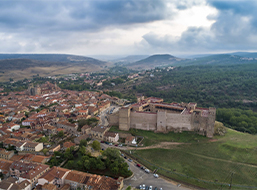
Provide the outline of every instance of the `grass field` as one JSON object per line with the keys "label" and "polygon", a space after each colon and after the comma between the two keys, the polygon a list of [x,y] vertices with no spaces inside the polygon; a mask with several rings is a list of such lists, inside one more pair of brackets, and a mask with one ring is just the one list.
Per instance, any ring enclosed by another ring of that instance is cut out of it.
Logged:
{"label": "grass field", "polygon": [[[168,177],[205,188],[210,189],[228,189],[232,179],[232,189],[247,189],[243,186],[253,186],[257,187],[257,136],[238,132],[227,128],[227,135],[220,137],[215,137],[215,140],[209,140],[208,138],[190,133],[175,134],[175,133],[162,134],[146,131],[136,131],[136,135],[144,136],[146,140],[145,143],[150,145],[159,142],[171,141],[184,142],[186,143],[171,148],[173,149],[148,149],[142,150],[138,149],[133,152],[134,156],[142,163],[151,169],[162,168],[157,172]],[[222,186],[218,183],[228,184]]]}

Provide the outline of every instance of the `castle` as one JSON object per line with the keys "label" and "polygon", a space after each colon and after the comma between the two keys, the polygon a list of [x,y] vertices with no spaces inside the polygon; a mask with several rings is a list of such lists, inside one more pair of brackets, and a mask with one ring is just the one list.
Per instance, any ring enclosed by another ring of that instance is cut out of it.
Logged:
{"label": "castle", "polygon": [[110,125],[118,125],[120,130],[124,130],[127,131],[131,128],[145,130],[149,130],[157,132],[166,132],[173,131],[177,132],[188,131],[194,131],[199,134],[212,138],[214,131],[214,126],[216,115],[216,108],[201,108],[197,107],[197,103],[164,103],[163,99],[150,97],[151,98],[144,99],[144,97],[139,97],[137,103],[132,105],[123,107],[116,113],[109,116],[109,121]]}
{"label": "castle", "polygon": [[31,95],[38,95],[52,93],[54,91],[59,91],[60,89],[55,82],[55,84],[53,84],[47,81],[45,84],[40,85],[36,85],[36,86],[35,88],[33,84],[30,84],[29,88],[28,89],[28,94]]}

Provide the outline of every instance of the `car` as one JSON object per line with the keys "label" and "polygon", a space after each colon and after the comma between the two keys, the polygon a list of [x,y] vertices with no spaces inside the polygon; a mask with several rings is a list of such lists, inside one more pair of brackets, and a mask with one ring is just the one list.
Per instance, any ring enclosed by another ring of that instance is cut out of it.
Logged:
{"label": "car", "polygon": [[150,185],[149,190],[152,190],[152,186],[151,187]]}
{"label": "car", "polygon": [[153,173],[154,177],[158,178],[160,176],[158,174],[154,174]]}
{"label": "car", "polygon": [[106,141],[105,144],[109,145],[108,141],[107,143]]}
{"label": "car", "polygon": [[159,190],[163,190],[161,187]]}
{"label": "car", "polygon": [[132,162],[132,159],[128,159],[129,162]]}
{"label": "car", "polygon": [[114,144],[110,143],[108,144],[111,146]]}
{"label": "car", "polygon": [[115,146],[118,146],[118,144],[115,144]]}
{"label": "car", "polygon": [[121,154],[122,157],[124,157],[124,154]]}
{"label": "car", "polygon": [[126,155],[125,157],[124,155],[124,159],[127,159]]}
{"label": "car", "polygon": [[101,141],[101,143],[106,143],[103,141]]}
{"label": "car", "polygon": [[117,146],[121,147],[124,145],[120,144]]}
{"label": "car", "polygon": [[142,185],[139,185],[138,189],[142,189]]}
{"label": "car", "polygon": [[149,187],[147,186],[146,185],[145,190],[149,190]]}
{"label": "car", "polygon": [[104,148],[101,149],[104,151]]}
{"label": "car", "polygon": [[145,169],[142,165],[141,168],[142,170],[146,170]]}
{"label": "car", "polygon": [[146,188],[145,184],[144,184],[141,186],[143,187],[141,188],[145,190]]}
{"label": "car", "polygon": [[157,186],[156,188],[155,186],[154,190],[158,190]]}
{"label": "car", "polygon": [[150,170],[149,169],[145,169],[145,171],[146,173],[150,173]]}
{"label": "car", "polygon": [[141,167],[141,165],[139,164],[136,165],[137,167]]}

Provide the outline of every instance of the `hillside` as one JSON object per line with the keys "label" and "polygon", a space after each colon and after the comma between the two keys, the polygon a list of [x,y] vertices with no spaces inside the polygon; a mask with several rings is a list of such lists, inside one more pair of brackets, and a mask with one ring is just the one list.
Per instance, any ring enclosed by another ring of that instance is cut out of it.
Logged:
{"label": "hillside", "polygon": [[174,63],[183,60],[180,58],[178,58],[168,54],[156,54],[158,55],[153,55],[141,60],[127,65],[127,67],[133,68],[136,69],[148,69],[157,67],[161,66],[170,65]]}
{"label": "hillside", "polygon": [[[256,174],[257,163],[256,158],[256,144],[257,136],[239,132],[226,128],[227,132],[224,136],[216,136],[212,139],[190,132],[177,133],[171,132],[165,134],[161,133],[155,133],[151,131],[146,131],[135,129],[131,129],[124,133],[130,133],[137,136],[144,136],[144,139],[142,143],[144,147],[139,146],[135,149],[125,151],[129,156],[134,158],[141,164],[153,171],[157,169],[157,173],[179,182],[183,182],[207,189],[229,189],[229,183],[231,183],[231,175],[233,172],[233,184],[232,189],[245,189],[255,187],[257,183]],[[109,130],[116,132],[119,132],[118,128],[114,126]]]}
{"label": "hillside", "polygon": [[199,65],[221,65],[219,66],[230,65],[240,64],[249,63],[256,63],[257,61],[257,60],[253,59],[247,59],[247,58],[236,55],[222,54],[216,54],[214,55],[213,55],[197,58],[187,60],[183,60],[179,62],[174,63],[175,66],[180,66]]}
{"label": "hillside", "polygon": [[95,59],[88,57],[70,55],[40,54],[0,54],[0,66],[1,68],[0,81],[8,81],[10,77],[11,79],[18,80],[31,77],[34,75],[45,76],[54,75],[75,73],[86,72],[99,71],[103,69],[108,66],[108,63]]}

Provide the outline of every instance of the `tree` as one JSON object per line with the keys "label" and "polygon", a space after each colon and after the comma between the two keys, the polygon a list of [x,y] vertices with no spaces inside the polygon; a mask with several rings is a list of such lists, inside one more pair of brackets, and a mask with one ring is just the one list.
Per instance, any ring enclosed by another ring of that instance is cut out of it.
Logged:
{"label": "tree", "polygon": [[71,169],[71,167],[72,169],[74,165],[74,161],[72,160],[70,160],[69,162],[68,160],[67,167]]}
{"label": "tree", "polygon": [[82,155],[85,155],[87,151],[85,146],[80,146],[79,151]]}
{"label": "tree", "polygon": [[64,132],[63,131],[59,131],[61,132],[58,132],[58,137],[62,138],[64,136]]}
{"label": "tree", "polygon": [[79,146],[82,147],[82,146],[86,147],[87,145],[87,140],[86,139],[82,139],[80,142]]}
{"label": "tree", "polygon": [[100,142],[99,143],[96,139],[94,142],[93,140],[92,147],[94,150],[100,150],[101,149]]}

